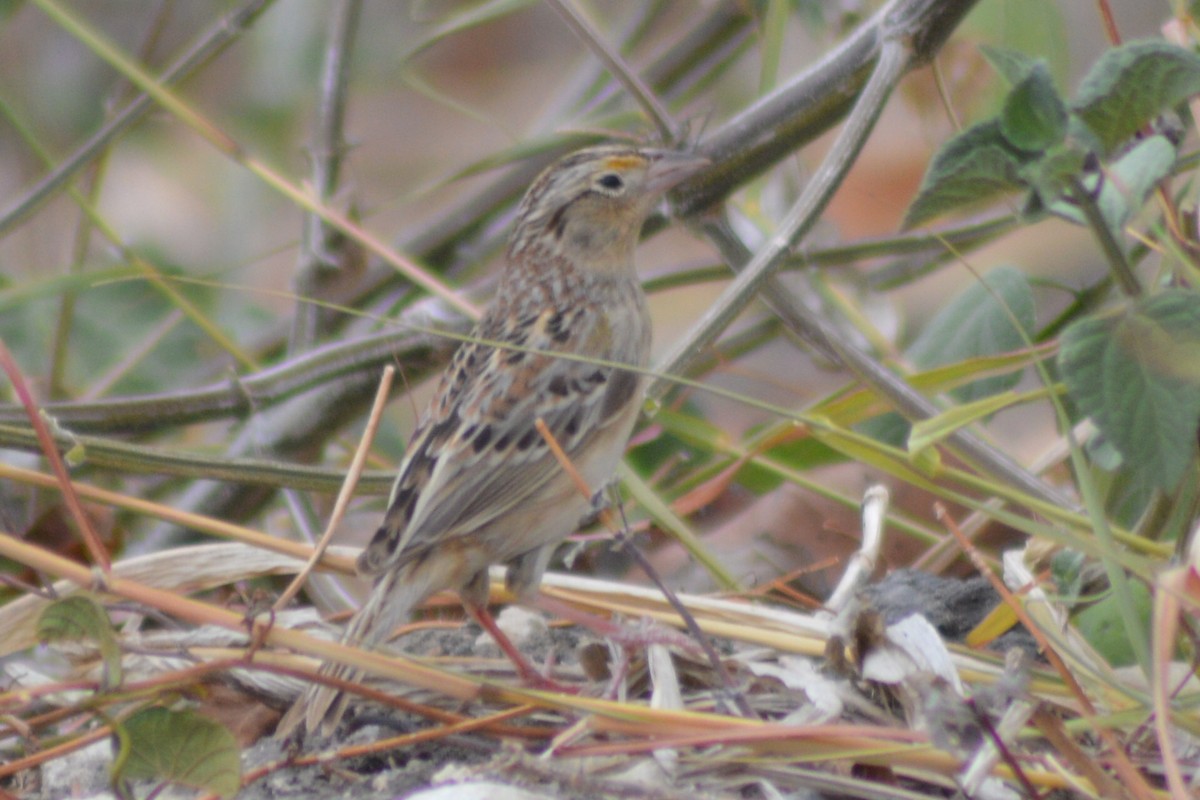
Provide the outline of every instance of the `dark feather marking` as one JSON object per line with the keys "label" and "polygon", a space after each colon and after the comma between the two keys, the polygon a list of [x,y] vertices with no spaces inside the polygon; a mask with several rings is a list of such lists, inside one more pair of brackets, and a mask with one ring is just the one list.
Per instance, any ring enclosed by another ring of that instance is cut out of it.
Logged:
{"label": "dark feather marking", "polygon": [[480,453],[486,448],[492,437],[492,430],[490,426],[484,426],[473,440],[473,448],[476,453]]}
{"label": "dark feather marking", "polygon": [[367,546],[356,559],[356,570],[360,573],[369,573],[374,571],[378,564],[382,562],[390,553],[389,541],[392,529],[389,523],[393,514],[389,513],[385,518],[384,525],[378,529]]}
{"label": "dark feather marking", "polygon": [[562,397],[566,397],[570,390],[567,381],[563,375],[559,374],[551,378],[547,385],[547,390],[551,393]]}
{"label": "dark feather marking", "polygon": [[439,442],[443,439],[445,435],[453,432],[460,425],[460,417],[456,410],[452,410],[445,419],[439,422],[433,426],[425,440],[427,444]]}
{"label": "dark feather marking", "polygon": [[616,370],[609,384],[604,396],[600,412],[601,419],[606,420],[622,410],[631,399],[638,386],[640,376],[626,370]]}
{"label": "dark feather marking", "polygon": [[552,232],[556,239],[562,239],[564,234],[567,220],[566,219],[565,213],[570,204],[569,203],[561,206],[556,210],[547,223],[547,229]]}
{"label": "dark feather marking", "polygon": [[398,509],[405,511],[409,509],[415,499],[415,492],[412,486],[401,488],[397,493],[389,509],[389,510]]}
{"label": "dark feather marking", "polygon": [[516,445],[516,449],[522,452],[529,449],[534,443],[541,440],[540,433],[535,429],[528,429],[518,441]]}

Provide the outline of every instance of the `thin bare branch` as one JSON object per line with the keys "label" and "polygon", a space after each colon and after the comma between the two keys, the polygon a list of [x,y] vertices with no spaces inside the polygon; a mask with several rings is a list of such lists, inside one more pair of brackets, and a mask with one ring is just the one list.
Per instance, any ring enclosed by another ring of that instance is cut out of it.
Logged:
{"label": "thin bare branch", "polygon": [[[110,398],[91,402],[57,402],[44,404],[43,409],[61,425],[75,432],[145,432],[211,419],[245,414],[256,408],[273,405],[305,391],[327,384],[351,380],[365,374],[372,383],[376,380],[381,366],[391,360],[402,359],[408,369],[418,372],[441,363],[454,345],[453,341],[414,330],[402,323],[385,331],[346,342],[331,343],[280,364],[243,376],[205,386],[162,393]],[[23,411],[17,406],[4,404],[0,409],[0,424],[18,425],[24,421]]]}
{"label": "thin bare branch", "polygon": [[830,128],[850,110],[873,70],[887,39],[906,40],[911,67],[928,62],[978,0],[894,0],[883,7],[825,57],[708,134],[697,148],[714,161],[712,167],[675,189],[676,211],[683,216],[693,215],[716,204],[740,186]]}
{"label": "thin bare branch", "polygon": [[382,416],[383,410],[389,397],[395,372],[394,367],[389,366],[383,371],[367,422],[328,521],[324,532],[314,547],[312,554],[285,590],[278,597],[273,606],[276,611],[282,611],[298,593],[328,547],[336,530],[344,516],[353,495]]}
{"label": "thin bare branch", "polygon": [[642,108],[659,130],[659,134],[665,143],[674,143],[678,138],[678,128],[668,110],[619,53],[613,50],[592,23],[570,0],[549,0],[549,5],[557,11],[569,27],[597,56],[611,73]]}
{"label": "thin bare branch", "polygon": [[[143,92],[106,123],[73,153],[0,215],[0,236],[6,234],[69,181],[76,172],[95,158],[118,136],[144,115],[154,105],[149,93]],[[205,64],[241,35],[275,0],[248,0],[220,19],[182,56],[159,76],[159,83],[163,85],[179,82]]]}
{"label": "thin bare branch", "polygon": [[[343,131],[345,121],[346,91],[350,60],[362,10],[362,0],[340,0],[333,10],[320,87],[320,99],[313,143],[310,150],[313,189],[322,206],[330,205],[339,185],[342,159],[347,149]],[[325,222],[319,214],[310,211],[304,214],[302,242],[294,282],[300,300],[295,311],[289,343],[289,352],[294,353],[310,348],[319,336],[324,309],[306,300],[324,298],[323,286],[337,279],[346,266],[347,250],[354,245]]]}
{"label": "thin bare branch", "polygon": [[748,264],[739,270],[736,279],[661,361],[658,370],[664,377],[655,380],[647,389],[647,397],[653,402],[660,401],[670,388],[670,375],[685,374],[697,355],[707,349],[757,294],[802,238],[815,224],[863,146],[894,87],[912,63],[912,55],[907,42],[891,38],[884,46],[876,70],[829,153],[773,236]]}

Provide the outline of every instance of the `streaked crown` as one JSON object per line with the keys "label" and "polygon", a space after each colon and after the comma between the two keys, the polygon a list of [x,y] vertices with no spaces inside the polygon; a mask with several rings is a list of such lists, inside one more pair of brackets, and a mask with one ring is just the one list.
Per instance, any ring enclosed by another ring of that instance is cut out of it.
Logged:
{"label": "streaked crown", "polygon": [[672,151],[613,145],[585,149],[565,157],[544,170],[525,195],[519,210],[510,248],[510,258],[533,252],[568,257],[584,266],[591,266],[608,271],[623,264],[631,266],[633,247],[645,218],[666,191],[707,164],[707,159]]}

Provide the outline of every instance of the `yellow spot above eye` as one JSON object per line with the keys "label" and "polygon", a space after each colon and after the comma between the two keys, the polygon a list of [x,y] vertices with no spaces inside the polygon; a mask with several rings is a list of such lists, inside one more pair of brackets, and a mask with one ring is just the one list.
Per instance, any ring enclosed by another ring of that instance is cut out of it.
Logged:
{"label": "yellow spot above eye", "polygon": [[605,159],[604,164],[606,168],[617,170],[624,170],[633,169],[645,163],[645,159],[639,156],[632,155],[626,156],[613,156]]}

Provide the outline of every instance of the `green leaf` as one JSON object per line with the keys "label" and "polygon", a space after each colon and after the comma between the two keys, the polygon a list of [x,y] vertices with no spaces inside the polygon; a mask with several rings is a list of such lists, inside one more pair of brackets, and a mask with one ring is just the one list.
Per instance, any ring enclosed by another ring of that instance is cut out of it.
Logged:
{"label": "green leaf", "polygon": [[[1100,600],[1086,607],[1074,615],[1072,619],[1081,635],[1114,667],[1135,665],[1134,649],[1130,640],[1118,604],[1121,598],[1117,592],[1109,592]],[[1139,581],[1131,581],[1129,587],[1134,603],[1134,615],[1143,622],[1140,634],[1149,639],[1152,599],[1146,586]]]}
{"label": "green leaf", "polygon": [[[844,462],[845,458],[841,454],[814,438],[806,437],[773,447],[762,455],[778,465],[782,465],[799,472]],[[748,460],[738,472],[736,478],[739,484],[755,494],[762,495],[774,490],[784,482],[784,478],[774,469],[762,466],[757,457]]]}
{"label": "green leaf", "polygon": [[1050,561],[1050,572],[1055,585],[1059,601],[1067,605],[1074,605],[1079,599],[1083,584],[1083,570],[1088,562],[1086,555],[1081,552],[1069,548],[1065,548],[1053,554]]}
{"label": "green leaf", "polygon": [[175,711],[160,707],[149,707],[136,712],[121,724],[121,742],[123,750],[117,759],[118,768],[113,780],[155,779],[168,781],[214,793],[227,798],[233,797],[241,788],[241,766],[238,745],[232,734],[222,725],[193,711]]}
{"label": "green leaf", "polygon": [[[967,40],[985,43],[1001,56],[993,59],[986,50],[984,54],[1003,79],[990,86],[985,84],[979,88],[980,97],[970,99],[980,110],[989,109],[992,114],[999,113],[1004,94],[995,90],[1001,86],[1005,91],[1024,77],[1020,62],[1044,61],[1060,87],[1066,85],[1070,72],[1070,55],[1063,45],[1069,38],[1061,4],[1039,0],[980,0],[961,25],[959,31]],[[1010,68],[1015,77],[1009,78]]]}
{"label": "green leaf", "polygon": [[[109,388],[115,394],[131,394],[161,391],[164,387],[185,385],[193,381],[192,371],[205,359],[208,340],[199,329],[180,318],[172,327],[169,320],[177,317],[176,304],[146,280],[106,280],[128,270],[116,269],[100,272],[100,279],[90,273],[83,275],[91,280],[77,291],[66,382],[72,386],[85,385],[103,376],[108,377],[116,365],[122,365],[123,377]],[[26,301],[19,289],[0,297],[6,305],[18,304],[10,310],[0,310],[0,336],[21,358],[44,357],[45,342],[50,340],[57,315],[57,298],[40,290]],[[205,312],[217,305],[217,292],[206,286],[184,283],[171,285],[183,297]],[[229,296],[222,306],[235,315],[243,300]],[[42,289],[73,288],[72,282],[48,283]],[[178,271],[163,269],[163,274],[169,279]],[[145,350],[136,360],[129,355]],[[246,315],[233,316],[240,322]]]}
{"label": "green leaf", "polygon": [[0,21],[6,21],[18,10],[24,5],[24,0],[0,0]]}
{"label": "green leaf", "polygon": [[[1150,194],[1162,179],[1169,175],[1176,161],[1176,149],[1165,136],[1157,135],[1146,138],[1106,169],[1102,175],[1091,175],[1083,181],[1085,188],[1094,193],[1098,182],[1100,186],[1097,206],[1113,234],[1119,236],[1126,223],[1141,210]],[[1055,202],[1049,207],[1054,213],[1082,225],[1088,223],[1082,211],[1076,205],[1064,202]]]}
{"label": "green leaf", "polygon": [[[1036,322],[1032,291],[1025,276],[1015,267],[1003,266],[994,269],[939,311],[905,353],[919,369],[926,371],[943,365],[962,364],[990,355],[1019,350],[1028,345],[1020,330],[1031,332]],[[855,426],[855,430],[875,440],[897,447],[910,447],[910,425],[901,415],[889,411]],[[964,383],[948,392],[960,403],[971,403],[1011,389],[1020,380],[1021,368]],[[986,368],[991,362],[980,362],[978,369]],[[1021,327],[1014,327],[1014,317]]]}
{"label": "green leaf", "polygon": [[1103,151],[1109,153],[1157,115],[1200,92],[1200,57],[1186,50],[1159,40],[1150,40],[1129,43],[1106,52],[1093,66],[1081,83],[1073,110],[1096,138]]}
{"label": "green leaf", "polygon": [[855,431],[880,443],[898,448],[906,448],[908,437],[911,431],[911,425],[905,417],[896,412],[888,412],[871,418],[854,426]]}
{"label": "green leaf", "polygon": [[1165,136],[1157,135],[1143,140],[1111,166],[1107,172],[1099,200],[1099,208],[1113,232],[1119,234],[1129,219],[1138,213],[1159,182],[1170,174],[1176,160],[1176,149]]}
{"label": "green leaf", "polygon": [[[1109,520],[1116,524],[1129,529],[1134,529],[1145,512],[1148,505],[1159,492],[1137,476],[1126,472],[1102,473],[1098,470],[1093,470],[1097,475],[1095,482],[1098,490],[1102,490],[1103,509]],[[1103,480],[1101,474],[1108,479]]]}
{"label": "green leaf", "polygon": [[1010,86],[1014,86],[1021,82],[1037,65],[1044,62],[1016,50],[986,45],[981,45],[980,50],[989,63]]}
{"label": "green leaf", "polygon": [[1098,432],[1088,440],[1085,446],[1085,450],[1092,464],[1100,469],[1111,472],[1119,469],[1125,461],[1120,452],[1102,432]]}
{"label": "green leaf", "polygon": [[947,212],[993,198],[1005,192],[1023,188],[1019,170],[1030,157],[1013,148],[1003,135],[999,120],[988,120],[971,127],[949,140],[935,155],[924,176],[916,197],[908,210],[902,226],[907,229]]}
{"label": "green leaf", "polygon": [[105,687],[118,685],[122,679],[120,648],[113,631],[111,622],[104,608],[92,597],[85,593],[79,593],[50,603],[38,618],[36,633],[41,643],[83,641],[90,640],[98,647],[104,667],[102,682]]}
{"label": "green leaf", "polygon": [[787,40],[787,24],[791,4],[781,0],[767,0],[761,21],[760,34],[760,72],[758,89],[759,95],[765,95],[775,88],[778,81],[781,52]]}
{"label": "green leaf", "polygon": [[1039,159],[1028,164],[1021,170],[1021,177],[1037,194],[1043,205],[1049,206],[1055,203],[1067,192],[1070,179],[1083,175],[1087,154],[1070,142],[1053,146],[1047,149]]}
{"label": "green leaf", "polygon": [[1005,100],[1000,119],[1001,131],[1006,140],[1015,147],[1021,150],[1039,153],[1061,142],[1066,135],[1068,115],[1065,105],[1059,96],[1049,72],[1044,64],[1036,63],[1029,69],[1028,74],[1016,84]]}
{"label": "green leaf", "polygon": [[[1036,322],[1032,291],[1024,274],[1013,266],[1003,266],[992,270],[938,312],[905,353],[922,370],[987,355],[1018,350],[1025,347]],[[968,403],[1011,389],[1020,379],[1021,369],[1005,374],[997,375],[976,381],[952,390],[950,394],[960,403]]]}
{"label": "green leaf", "polygon": [[910,453],[916,453],[940,442],[961,428],[983,419],[1021,400],[1014,392],[1003,392],[969,403],[956,406],[933,417],[914,423],[909,433],[907,447]]}
{"label": "green leaf", "polygon": [[1168,490],[1174,487],[1196,452],[1197,427],[1200,423],[1200,293],[1175,288],[1141,301],[1118,315],[1081,320],[1064,330],[1058,364],[1069,392],[1083,414],[1087,414],[1123,456],[1125,467],[1148,485]]}

